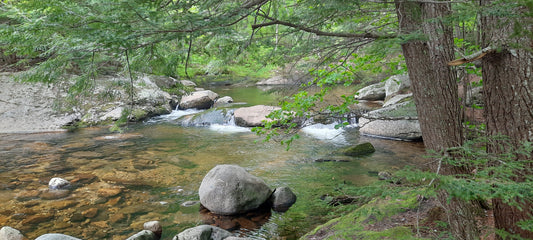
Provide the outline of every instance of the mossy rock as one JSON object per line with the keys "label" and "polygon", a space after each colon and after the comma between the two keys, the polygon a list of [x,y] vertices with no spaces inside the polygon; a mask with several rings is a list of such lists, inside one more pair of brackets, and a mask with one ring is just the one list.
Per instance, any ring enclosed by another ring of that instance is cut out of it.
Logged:
{"label": "mossy rock", "polygon": [[367,155],[375,152],[375,148],[374,147],[371,143],[367,142],[359,144],[358,145],[345,148],[341,150],[341,152],[343,155],[350,156],[354,157]]}
{"label": "mossy rock", "polygon": [[378,223],[384,219],[409,210],[418,207],[417,194],[407,192],[402,194],[398,198],[380,199],[375,199],[352,212],[348,213],[341,217],[332,220],[316,228],[302,237],[301,239],[422,239],[416,238],[410,227],[404,226],[399,226],[390,228],[380,231],[375,231],[369,230],[368,226]]}

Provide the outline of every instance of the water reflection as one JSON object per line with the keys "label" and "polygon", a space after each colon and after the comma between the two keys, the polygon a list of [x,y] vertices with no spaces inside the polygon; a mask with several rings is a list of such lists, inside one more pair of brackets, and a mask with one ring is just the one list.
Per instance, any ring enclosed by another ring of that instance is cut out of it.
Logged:
{"label": "water reflection", "polygon": [[211,212],[205,207],[201,206],[200,211],[204,225],[205,224],[216,226],[229,231],[234,231],[239,230],[242,232],[248,232],[252,231],[257,230],[263,225],[267,222],[272,214],[271,209],[271,205],[267,202],[261,206],[257,209],[243,214],[235,215],[228,216],[215,214]]}

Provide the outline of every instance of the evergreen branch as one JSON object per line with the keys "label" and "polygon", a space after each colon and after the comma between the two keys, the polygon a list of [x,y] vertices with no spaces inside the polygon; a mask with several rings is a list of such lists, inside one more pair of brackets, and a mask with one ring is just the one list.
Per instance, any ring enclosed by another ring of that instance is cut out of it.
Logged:
{"label": "evergreen branch", "polygon": [[302,31],[314,34],[318,36],[336,37],[347,38],[358,38],[381,39],[389,39],[394,38],[398,35],[392,34],[380,34],[365,32],[367,33],[353,33],[331,32],[327,32],[292,23],[272,18],[263,14],[258,14],[261,16],[271,21],[269,22],[261,23],[252,25],[252,29],[254,30],[259,28],[273,25],[277,25],[277,24],[290,27]]}

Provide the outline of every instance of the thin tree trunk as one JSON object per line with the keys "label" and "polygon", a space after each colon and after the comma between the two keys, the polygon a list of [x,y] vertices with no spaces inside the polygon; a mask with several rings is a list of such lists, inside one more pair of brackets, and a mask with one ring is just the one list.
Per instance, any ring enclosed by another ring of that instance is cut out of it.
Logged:
{"label": "thin tree trunk", "polygon": [[[412,89],[417,109],[425,146],[430,150],[440,152],[451,147],[456,147],[462,145],[463,135],[457,84],[456,79],[456,73],[446,65],[453,57],[453,34],[452,27],[443,23],[441,18],[449,14],[451,10],[450,4],[440,3],[426,3],[397,0],[396,5],[401,34],[411,34],[417,32],[422,32],[424,38],[407,41],[402,47],[412,85]],[[474,213],[475,207],[469,202],[454,198],[448,201],[449,196],[446,192],[440,191],[439,196],[440,203],[445,207],[449,217],[450,230],[456,239],[479,239],[479,233],[475,220]],[[458,168],[443,163],[439,173],[448,175],[468,172],[468,169]],[[440,163],[435,162],[432,167],[435,172]]]}
{"label": "thin tree trunk", "polygon": [[[511,145],[517,146],[526,141],[533,141],[533,56],[531,52],[531,39],[526,36],[514,36],[514,26],[516,19],[513,20],[498,16],[484,15],[482,20],[484,48],[490,46],[499,50],[491,53],[482,58],[483,79],[485,106],[485,112],[488,136],[497,136],[502,135],[510,137]],[[520,221],[530,219],[533,213],[533,201],[524,199],[516,199],[526,201],[520,204],[521,210],[505,203],[500,199],[493,199],[495,225],[496,229],[502,229],[512,234],[517,234],[526,239],[533,239],[533,232],[523,230],[515,224]],[[515,172],[517,176],[512,180],[520,182],[525,180],[523,176],[533,174],[531,163],[524,170]],[[499,154],[512,149],[506,149],[501,146],[492,145],[487,147],[490,153]],[[483,5],[488,6],[495,1],[489,0],[483,0]],[[521,155],[516,161],[529,160],[527,156]],[[515,9],[518,14],[523,9]]]}

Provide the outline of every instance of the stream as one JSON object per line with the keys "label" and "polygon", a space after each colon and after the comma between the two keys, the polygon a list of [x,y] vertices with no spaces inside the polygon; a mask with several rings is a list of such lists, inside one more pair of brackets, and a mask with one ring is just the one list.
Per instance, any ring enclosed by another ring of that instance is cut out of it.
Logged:
{"label": "stream", "polygon": [[[21,134],[0,134],[0,226],[10,226],[19,230],[31,240],[45,233],[61,233],[84,239],[124,239],[141,230],[144,222],[158,220],[163,224],[163,239],[170,239],[184,229],[205,223],[215,223],[248,237],[260,239],[271,239],[275,238],[296,239],[328,219],[324,212],[328,204],[319,198],[344,183],[362,186],[377,180],[376,172],[386,170],[393,171],[407,165],[418,166],[424,164],[424,148],[422,143],[393,141],[359,136],[356,126],[337,131],[332,125],[313,125],[301,131],[301,138],[295,141],[289,151],[277,142],[265,142],[247,128],[234,126],[230,120],[198,126],[185,125],[181,119],[198,111],[177,111],[142,123],[130,124],[123,133],[110,133],[107,128],[87,128],[69,132]],[[298,197],[297,202],[285,213],[268,212],[239,218],[215,219],[203,211],[198,203],[198,189],[204,175],[217,164],[235,164],[243,167],[253,174],[263,179],[273,189],[280,186],[289,186]],[[256,88],[222,88],[213,90],[222,96],[229,95],[242,105],[271,104],[276,103],[275,93],[267,94]],[[362,142],[371,142],[376,148],[376,153],[347,162],[315,162],[336,149]],[[60,177],[70,181],[72,186],[69,190],[61,191],[48,190],[48,181],[54,177]]]}

